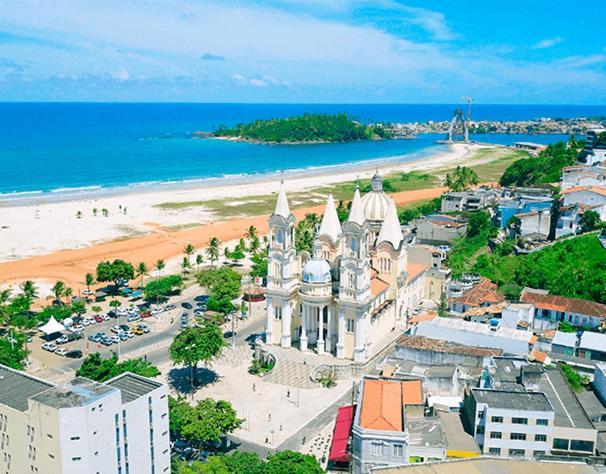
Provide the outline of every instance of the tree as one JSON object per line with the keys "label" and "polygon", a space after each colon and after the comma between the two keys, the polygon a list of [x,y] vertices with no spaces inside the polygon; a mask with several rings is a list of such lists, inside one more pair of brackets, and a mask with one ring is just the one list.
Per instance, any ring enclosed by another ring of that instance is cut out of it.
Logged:
{"label": "tree", "polygon": [[314,456],[308,455],[293,451],[281,451],[274,454],[270,454],[267,458],[267,463],[265,471],[266,474],[280,474],[284,473],[295,474],[323,474],[323,470]]}
{"label": "tree", "polygon": [[112,262],[108,261],[101,262],[97,265],[96,274],[96,278],[98,282],[113,282],[116,287],[118,287],[122,283],[133,279],[135,272],[133,265],[120,259],[116,259]]}
{"label": "tree", "polygon": [[257,277],[263,278],[267,277],[268,273],[268,260],[266,252],[254,254],[251,258],[252,263],[252,267],[249,275],[254,278]]}
{"label": "tree", "polygon": [[181,269],[183,274],[185,274],[189,272],[190,266],[190,262],[188,258],[186,257],[184,257],[182,262],[181,265]]}
{"label": "tree", "polygon": [[471,169],[464,166],[457,166],[451,173],[447,173],[443,184],[448,187],[452,191],[456,192],[465,190],[479,183],[479,178],[476,172]]}
{"label": "tree", "polygon": [[213,268],[204,270],[197,275],[197,280],[201,287],[206,288],[210,290],[210,296],[207,302],[208,309],[212,311],[217,311],[226,314],[234,310],[233,300],[240,296],[241,292],[241,275],[233,269],[226,267],[217,269]]}
{"label": "tree", "polygon": [[204,260],[202,254],[197,254],[196,257],[196,270],[199,271],[200,271],[200,267],[203,263]]}
{"label": "tree", "polygon": [[145,299],[152,302],[154,300],[158,302],[162,299],[166,298],[174,292],[180,290],[183,284],[183,278],[179,275],[170,275],[148,282],[143,291],[144,291]]}
{"label": "tree", "polygon": [[248,250],[249,254],[254,255],[259,249],[261,245],[260,242],[259,238],[255,236],[255,237],[251,239],[249,245]]}
{"label": "tree", "polygon": [[140,262],[137,266],[135,272],[136,275],[140,277],[140,284],[139,286],[142,290],[143,286],[143,278],[148,275],[149,272],[147,266],[144,262]]}
{"label": "tree", "polygon": [[20,286],[22,293],[26,296],[32,300],[34,300],[37,298],[38,294],[37,292],[38,290],[34,282],[30,280],[25,280]]}
{"label": "tree", "polygon": [[254,225],[250,225],[247,229],[245,233],[245,237],[250,241],[255,240],[253,239],[258,239],[258,235],[256,227]]}
{"label": "tree", "polygon": [[155,268],[157,272],[157,276],[159,277],[161,272],[165,268],[165,264],[163,260],[162,259],[158,259],[155,265]]}
{"label": "tree", "polygon": [[100,354],[97,352],[88,355],[83,361],[81,367],[76,371],[76,375],[90,379],[99,382],[104,382],[121,374],[126,372],[130,372],[145,377],[153,378],[161,374],[156,367],[146,360],[139,358],[125,360],[121,362],[118,361],[118,356],[114,353],[108,358],[102,358]]}
{"label": "tree", "polygon": [[212,237],[209,242],[209,244],[206,250],[207,255],[210,260],[211,260],[211,263],[214,267],[214,263],[218,260],[219,256],[219,251],[220,243],[221,243],[219,239],[215,237]]}
{"label": "tree", "polygon": [[174,339],[169,350],[170,357],[174,364],[190,366],[190,377],[191,393],[193,397],[194,385],[194,377],[197,364],[202,363],[206,364],[216,357],[220,354],[225,344],[221,330],[217,325],[207,322],[199,326],[189,327],[180,332]]}
{"label": "tree", "polygon": [[601,219],[599,213],[593,210],[586,210],[581,216],[579,222],[582,232],[588,232],[597,229],[601,223]]}
{"label": "tree", "polygon": [[182,398],[169,400],[169,418],[172,431],[199,449],[207,447],[213,443],[219,443],[224,435],[232,432],[241,426],[243,420],[238,418],[235,410],[229,402],[221,400],[217,401],[209,398],[199,401],[193,408]]}
{"label": "tree", "polygon": [[51,289],[51,291],[54,295],[55,296],[55,300],[62,304],[62,298],[65,292],[66,288],[65,284],[61,281],[56,281],[56,282]]}
{"label": "tree", "polygon": [[79,209],[76,214],[76,218],[79,219],[83,218],[81,217],[83,216],[81,211]]}
{"label": "tree", "polygon": [[93,208],[92,210],[94,217],[96,217],[98,212],[98,209],[97,208]]}
{"label": "tree", "polygon": [[103,311],[101,307],[97,305],[93,305],[91,309],[93,313],[98,314],[102,312]]}
{"label": "tree", "polygon": [[91,273],[87,273],[85,276],[85,282],[89,295],[91,292],[90,288],[94,283],[95,282],[94,275]]}
{"label": "tree", "polygon": [[109,213],[109,211],[105,208],[103,208],[102,211],[102,213],[104,217],[108,217]]}
{"label": "tree", "polygon": [[0,363],[16,370],[24,370],[24,363],[28,353],[25,348],[25,343],[26,337],[21,333],[10,330],[7,337],[0,338]]}
{"label": "tree", "polygon": [[195,251],[195,247],[189,243],[185,246],[184,250],[184,254],[185,252],[188,263],[190,263],[190,260],[191,254],[192,256]]}
{"label": "tree", "polygon": [[111,301],[110,300],[109,306],[115,310],[119,307],[120,307],[122,303],[119,301],[115,299]]}
{"label": "tree", "polygon": [[72,311],[76,313],[81,316],[82,315],[86,312],[86,306],[84,301],[80,299],[77,299],[79,300],[73,302],[71,307]]}

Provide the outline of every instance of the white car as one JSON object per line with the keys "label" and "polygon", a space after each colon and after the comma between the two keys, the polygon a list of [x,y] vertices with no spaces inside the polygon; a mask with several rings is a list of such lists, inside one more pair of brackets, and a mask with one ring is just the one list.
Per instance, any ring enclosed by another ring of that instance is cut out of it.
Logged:
{"label": "white car", "polygon": [[109,338],[112,342],[117,344],[118,343],[121,341],[120,337],[116,335],[114,335]]}
{"label": "white car", "polygon": [[57,345],[51,342],[48,342],[41,345],[42,349],[43,349],[50,352],[55,352],[57,349]]}
{"label": "white car", "polygon": [[84,328],[85,327],[81,324],[76,324],[72,326],[71,329],[74,332],[78,332],[83,330]]}
{"label": "white car", "polygon": [[119,325],[115,325],[111,327],[111,332],[117,334],[121,332],[122,332],[122,330]]}
{"label": "white car", "polygon": [[81,320],[81,324],[85,327],[92,325],[94,322],[95,321],[87,318],[84,318]]}
{"label": "white car", "polygon": [[54,351],[55,355],[64,356],[69,352],[67,349],[63,348],[59,348]]}
{"label": "white car", "polygon": [[101,318],[104,320],[102,321],[109,321],[111,319],[109,315],[108,314],[104,314],[102,316],[101,314]]}

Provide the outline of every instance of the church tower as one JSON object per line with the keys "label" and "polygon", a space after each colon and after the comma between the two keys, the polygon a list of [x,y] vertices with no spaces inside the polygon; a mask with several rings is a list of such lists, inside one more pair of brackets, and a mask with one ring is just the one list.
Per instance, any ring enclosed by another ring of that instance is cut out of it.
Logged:
{"label": "church tower", "polygon": [[279,344],[285,347],[291,347],[291,336],[294,306],[297,300],[296,296],[299,286],[298,273],[298,262],[295,249],[295,217],[290,211],[287,197],[282,184],[278,196],[275,209],[269,220],[270,233],[269,241],[267,299],[266,297],[266,342],[270,344]]}
{"label": "church tower", "polygon": [[359,190],[356,188],[348,219],[342,227],[342,257],[340,265],[340,280],[338,304],[338,330],[337,357],[353,357],[355,361],[360,362],[365,359],[366,353],[365,335],[369,319],[370,282],[371,276],[369,238],[369,229],[365,217]]}

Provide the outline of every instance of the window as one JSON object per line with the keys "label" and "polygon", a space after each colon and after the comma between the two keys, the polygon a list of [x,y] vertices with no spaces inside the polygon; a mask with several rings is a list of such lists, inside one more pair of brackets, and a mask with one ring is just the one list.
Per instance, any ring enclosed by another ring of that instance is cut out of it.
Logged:
{"label": "window", "polygon": [[476,430],[476,433],[479,434],[484,434],[484,426],[478,426]]}
{"label": "window", "polygon": [[494,447],[490,447],[492,448],[489,448],[489,454],[499,456],[501,453],[501,448]]}
{"label": "window", "polygon": [[491,422],[496,423],[503,423],[503,417],[501,416],[492,416],[491,418]]}
{"label": "window", "polygon": [[525,455],[525,450],[523,449],[509,449],[509,455],[511,456],[520,457],[524,457]]}
{"label": "window", "polygon": [[568,450],[569,448],[569,441],[568,439],[554,438],[553,441],[553,449],[560,450]]}
{"label": "window", "polygon": [[547,435],[543,434],[536,434],[534,440],[538,442],[546,442],[547,440]]}
{"label": "window", "polygon": [[576,440],[572,439],[570,443],[570,450],[574,451],[578,451],[593,452],[594,448],[594,445],[592,441]]}
{"label": "window", "polygon": [[533,451],[533,456],[536,457],[540,457],[545,455],[545,451],[541,450],[537,450]]}
{"label": "window", "polygon": [[346,331],[352,333],[354,332],[355,328],[355,320],[353,319],[347,319],[346,322],[347,328],[346,326]]}
{"label": "window", "polygon": [[70,437],[71,442],[72,441],[76,441],[80,439],[80,437],[78,436],[72,436],[74,437]]}
{"label": "window", "polygon": [[537,419],[536,422],[537,425],[542,426],[548,426],[548,419]]}
{"label": "window", "polygon": [[484,412],[480,411],[479,413],[478,411],[478,419],[482,420],[484,417]]}
{"label": "window", "polygon": [[526,434],[524,433],[511,433],[510,435],[510,439],[513,440],[526,440]]}
{"label": "window", "polygon": [[393,456],[402,457],[403,455],[403,445],[399,444],[395,444],[393,447]]}
{"label": "window", "polygon": [[513,419],[512,417],[512,424],[522,424],[527,425],[528,423],[528,419],[526,418],[518,418],[514,417]]}
{"label": "window", "polygon": [[74,457],[73,456],[72,461],[80,461],[81,459],[81,457]]}
{"label": "window", "polygon": [[375,456],[379,456],[383,455],[383,444],[374,442],[372,443],[371,444],[371,454]]}
{"label": "window", "polygon": [[493,439],[502,439],[502,432],[494,432],[494,431],[490,433],[490,438]]}

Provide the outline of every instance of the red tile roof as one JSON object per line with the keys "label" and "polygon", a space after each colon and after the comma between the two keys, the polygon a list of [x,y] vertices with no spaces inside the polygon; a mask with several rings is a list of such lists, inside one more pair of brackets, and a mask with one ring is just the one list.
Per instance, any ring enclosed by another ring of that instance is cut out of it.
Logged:
{"label": "red tile roof", "polygon": [[606,318],[606,305],[587,300],[563,297],[563,296],[536,293],[525,289],[521,294],[520,301],[526,303],[532,303],[536,308],[552,310],[576,314],[602,318]]}
{"label": "red tile roof", "polygon": [[484,277],[481,277],[480,281],[471,288],[465,291],[461,297],[453,298],[449,299],[453,302],[459,303],[468,306],[480,306],[485,303],[494,304],[500,303],[504,301],[503,297],[497,293],[497,285]]}
{"label": "red tile roof", "polygon": [[593,192],[601,195],[606,196],[606,189],[598,186],[575,186],[577,187],[572,187],[565,190],[561,191],[561,194],[569,194],[574,192],[587,191]]}

